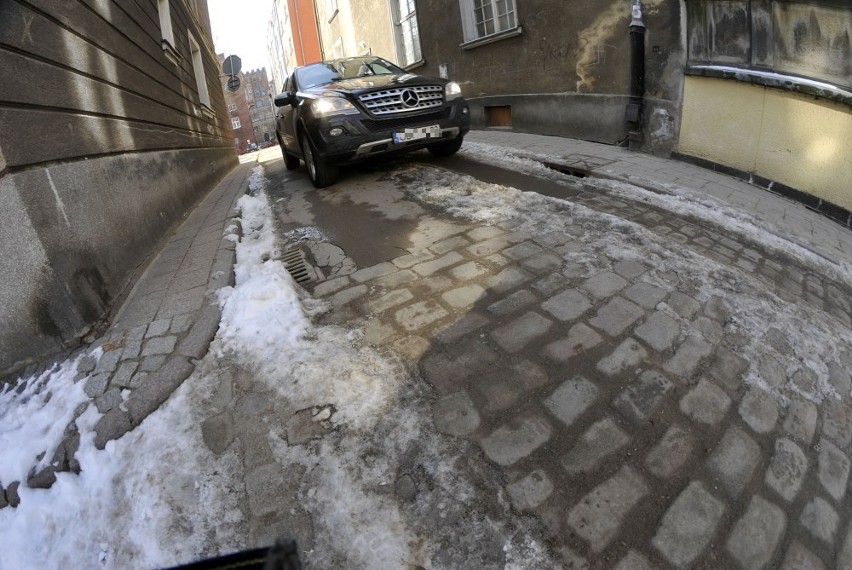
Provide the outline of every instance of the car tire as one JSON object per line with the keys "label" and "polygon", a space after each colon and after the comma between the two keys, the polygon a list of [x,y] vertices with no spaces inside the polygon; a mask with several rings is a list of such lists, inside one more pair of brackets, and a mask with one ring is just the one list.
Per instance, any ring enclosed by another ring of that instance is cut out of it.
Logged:
{"label": "car tire", "polygon": [[316,150],[306,133],[302,132],[300,141],[305,162],[311,182],[317,188],[323,188],[333,184],[337,181],[339,174],[339,170],[337,166],[326,162],[317,155]]}
{"label": "car tire", "polygon": [[447,157],[456,153],[462,145],[464,136],[460,136],[450,141],[434,144],[427,147],[429,152],[436,157]]}

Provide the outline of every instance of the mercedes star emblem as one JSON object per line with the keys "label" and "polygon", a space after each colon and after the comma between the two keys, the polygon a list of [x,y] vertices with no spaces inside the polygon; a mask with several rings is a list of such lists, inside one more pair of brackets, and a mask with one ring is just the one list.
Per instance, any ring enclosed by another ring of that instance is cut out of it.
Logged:
{"label": "mercedes star emblem", "polygon": [[417,105],[419,101],[419,98],[416,92],[410,89],[408,89],[402,92],[401,97],[402,103],[407,107],[413,107]]}

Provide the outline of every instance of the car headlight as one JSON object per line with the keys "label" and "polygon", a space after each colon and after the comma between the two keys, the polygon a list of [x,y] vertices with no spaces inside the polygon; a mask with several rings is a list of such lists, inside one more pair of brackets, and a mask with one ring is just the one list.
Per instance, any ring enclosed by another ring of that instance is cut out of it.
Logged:
{"label": "car headlight", "polygon": [[320,115],[349,114],[355,114],[359,112],[349,101],[341,97],[335,96],[326,96],[314,100],[312,104],[312,109],[315,114]]}
{"label": "car headlight", "polygon": [[461,96],[461,89],[458,83],[452,81],[447,83],[445,87],[445,97],[448,101],[456,98]]}

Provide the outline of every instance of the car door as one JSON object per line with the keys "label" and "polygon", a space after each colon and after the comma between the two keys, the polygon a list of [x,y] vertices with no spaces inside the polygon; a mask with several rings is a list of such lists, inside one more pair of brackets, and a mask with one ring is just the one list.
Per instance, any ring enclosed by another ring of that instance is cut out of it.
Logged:
{"label": "car door", "polygon": [[[301,155],[301,153],[296,135],[296,124],[297,110],[295,106],[288,104],[278,108],[277,126],[283,142],[285,149],[290,152]],[[291,93],[295,96],[296,90],[294,75],[292,73],[286,81],[284,91]]]}

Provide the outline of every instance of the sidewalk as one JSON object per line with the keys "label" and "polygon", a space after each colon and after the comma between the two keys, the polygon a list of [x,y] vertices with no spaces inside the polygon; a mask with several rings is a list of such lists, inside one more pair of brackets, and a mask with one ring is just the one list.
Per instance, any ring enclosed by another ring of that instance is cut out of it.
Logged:
{"label": "sidewalk", "polygon": [[734,208],[743,210],[766,224],[767,229],[780,236],[812,251],[835,263],[841,260],[852,263],[852,231],[803,205],[730,176],[718,173],[684,162],[652,156],[609,145],[565,138],[500,131],[475,130],[466,135],[467,141],[494,145],[514,149],[518,155],[541,161],[544,157],[547,162],[570,169],[587,172],[593,176],[623,181],[658,190],[662,185],[671,184],[708,195]]}
{"label": "sidewalk", "polygon": [[[117,439],[138,425],[164,402],[171,394],[195,369],[195,361],[204,356],[218,328],[221,312],[216,302],[215,290],[232,283],[236,242],[223,233],[239,234],[239,228],[227,226],[234,216],[236,201],[246,192],[249,174],[257,159],[257,154],[242,156],[240,162],[190,213],[134,286],[107,333],[89,348],[89,354],[96,348],[104,349],[100,359],[90,357],[83,360],[77,370],[82,374],[93,374],[86,382],[85,391],[104,415],[96,426],[96,446],[102,449],[109,440]],[[129,396],[121,393],[129,389]]]}

